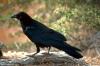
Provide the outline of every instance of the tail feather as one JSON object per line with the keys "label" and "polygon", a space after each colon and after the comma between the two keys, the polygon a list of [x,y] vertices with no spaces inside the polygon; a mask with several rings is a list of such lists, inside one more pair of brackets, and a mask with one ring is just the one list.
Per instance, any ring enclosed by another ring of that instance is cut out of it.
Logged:
{"label": "tail feather", "polygon": [[74,47],[71,48],[73,48],[77,51],[81,52],[82,51],[78,48]]}
{"label": "tail feather", "polygon": [[74,50],[70,48],[65,47],[68,48],[63,50],[64,51],[70,55],[78,59],[83,57],[80,53],[75,50]]}
{"label": "tail feather", "polygon": [[80,51],[80,49],[74,47],[67,44],[67,43],[64,42],[58,45],[53,46],[59,49],[64,51],[71,56],[78,59],[84,57],[77,51]]}
{"label": "tail feather", "polygon": [[81,52],[82,51],[78,48],[71,46],[70,45],[66,43],[67,46],[72,48],[77,51]]}

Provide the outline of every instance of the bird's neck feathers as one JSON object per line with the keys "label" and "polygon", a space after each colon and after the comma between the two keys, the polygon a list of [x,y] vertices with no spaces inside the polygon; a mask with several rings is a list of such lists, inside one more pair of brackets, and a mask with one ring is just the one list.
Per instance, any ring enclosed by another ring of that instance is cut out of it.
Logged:
{"label": "bird's neck feathers", "polygon": [[20,19],[21,25],[25,27],[30,26],[31,26],[33,22],[31,17],[24,17],[24,19]]}

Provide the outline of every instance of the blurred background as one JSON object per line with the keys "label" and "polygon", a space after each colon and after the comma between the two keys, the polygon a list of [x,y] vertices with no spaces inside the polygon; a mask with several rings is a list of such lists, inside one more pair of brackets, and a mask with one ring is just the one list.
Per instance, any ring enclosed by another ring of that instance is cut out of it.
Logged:
{"label": "blurred background", "polygon": [[21,11],[23,11],[29,14],[32,18],[37,20],[49,27],[63,34],[68,40],[67,42],[72,45],[81,49],[84,56],[93,57],[99,57],[100,53],[99,54],[100,46],[100,11],[100,0],[0,0],[0,42],[2,42],[7,46],[8,50],[25,51],[30,51],[30,50],[34,51],[36,50],[34,45],[23,33],[19,23],[18,24],[18,20],[15,20],[10,18],[12,15]]}

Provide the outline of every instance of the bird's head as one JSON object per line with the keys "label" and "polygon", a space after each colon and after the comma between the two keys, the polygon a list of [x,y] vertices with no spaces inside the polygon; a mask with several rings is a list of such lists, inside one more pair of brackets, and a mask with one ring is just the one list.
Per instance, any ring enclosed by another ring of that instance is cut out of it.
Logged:
{"label": "bird's head", "polygon": [[27,13],[23,12],[20,12],[12,16],[11,17],[11,18],[15,18],[19,20],[24,20],[28,17],[29,17]]}

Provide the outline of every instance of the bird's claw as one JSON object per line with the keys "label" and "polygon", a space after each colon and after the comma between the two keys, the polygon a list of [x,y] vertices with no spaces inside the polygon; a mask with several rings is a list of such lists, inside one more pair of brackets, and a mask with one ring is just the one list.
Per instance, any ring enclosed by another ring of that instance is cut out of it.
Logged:
{"label": "bird's claw", "polygon": [[31,55],[26,55],[29,57],[33,57],[38,53],[35,53]]}

